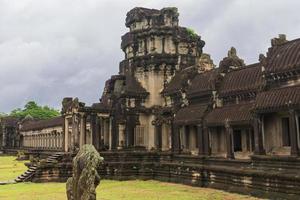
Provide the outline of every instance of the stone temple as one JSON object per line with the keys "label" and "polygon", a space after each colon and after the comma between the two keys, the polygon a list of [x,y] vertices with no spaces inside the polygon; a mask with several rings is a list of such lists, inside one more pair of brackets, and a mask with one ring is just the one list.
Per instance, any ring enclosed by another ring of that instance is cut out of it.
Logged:
{"label": "stone temple", "polygon": [[31,155],[59,161],[46,166],[38,166],[27,180],[36,181],[64,181],[69,177],[72,170],[69,159],[83,144],[93,144],[105,159],[105,166],[100,171],[101,176],[108,178],[122,180],[133,178],[152,179],[217,188],[271,198],[300,199],[300,136],[299,132],[300,86],[300,39],[288,41],[283,34],[273,39],[267,53],[258,55],[258,62],[248,65],[239,57],[236,49],[232,47],[218,65],[214,64],[209,54],[202,52],[205,43],[201,37],[188,28],[179,25],[177,8],[150,9],[138,7],[128,11],[125,24],[129,31],[122,36],[121,48],[124,53],[124,59],[120,62],[118,74],[106,81],[100,101],[89,106],[75,98],[67,97],[62,100],[62,116],[50,120],[36,121],[29,119],[20,120],[11,118],[1,118],[0,138],[2,150],[6,152],[15,152],[21,149]]}

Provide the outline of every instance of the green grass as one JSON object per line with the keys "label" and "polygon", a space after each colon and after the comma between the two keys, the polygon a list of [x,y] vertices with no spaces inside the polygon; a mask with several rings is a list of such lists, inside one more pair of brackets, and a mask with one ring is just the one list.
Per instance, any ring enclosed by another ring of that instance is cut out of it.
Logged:
{"label": "green grass", "polygon": [[15,179],[16,177],[20,175],[27,170],[27,167],[24,165],[25,161],[16,161],[16,157],[12,156],[0,156],[0,181],[6,181]]}
{"label": "green grass", "polygon": [[[106,200],[175,200],[231,200],[254,199],[248,196],[234,194],[212,189],[187,186],[178,184],[166,183],[155,181],[141,181],[137,180],[133,181],[120,181],[102,180],[97,189],[97,199]],[[66,200],[65,183],[18,183],[20,184],[0,185],[0,200]],[[8,166],[14,166],[15,162],[13,157],[0,157],[0,166],[4,166],[4,161],[12,164],[0,168],[0,176],[3,177],[3,173],[14,171],[16,172],[10,174],[14,177],[20,173]],[[20,171],[21,162],[17,162],[18,171]]]}
{"label": "green grass", "polygon": [[[176,184],[167,183],[163,183],[156,181],[125,181],[121,182],[117,181],[103,180],[97,188],[97,199],[106,200],[175,200],[231,200],[254,199],[248,196],[244,196],[225,192],[213,189],[193,187]],[[15,184],[0,186],[0,200],[66,200],[65,187],[65,183],[18,183],[20,184]]]}

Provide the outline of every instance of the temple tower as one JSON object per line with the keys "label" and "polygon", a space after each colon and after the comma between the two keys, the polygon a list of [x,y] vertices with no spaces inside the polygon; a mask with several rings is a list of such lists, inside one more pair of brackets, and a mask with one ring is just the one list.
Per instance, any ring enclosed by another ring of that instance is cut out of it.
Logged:
{"label": "temple tower", "polygon": [[[128,12],[125,25],[129,28],[129,32],[122,36],[121,48],[125,54],[125,58],[120,64],[120,70],[119,75],[125,77],[124,83],[127,87],[131,87],[135,85],[136,95],[127,95],[125,107],[132,110],[135,114],[137,121],[134,128],[129,128],[125,122],[125,127],[120,128],[126,132],[123,137],[119,132],[119,141],[131,134],[129,130],[134,130],[134,136],[129,136],[131,145],[139,146],[144,146],[149,149],[154,148],[160,148],[164,145],[170,147],[171,145],[171,124],[164,125],[161,108],[166,105],[165,99],[161,93],[164,89],[166,84],[170,81],[175,74],[191,66],[200,68],[202,49],[205,43],[193,30],[179,26],[178,18],[179,14],[176,8],[164,8],[160,10],[143,8],[137,7]],[[164,137],[164,141],[169,141],[165,144],[162,144],[162,137]],[[128,94],[128,91],[123,91],[124,95]],[[140,89],[140,94],[136,91]],[[128,121],[128,116],[124,121]]]}

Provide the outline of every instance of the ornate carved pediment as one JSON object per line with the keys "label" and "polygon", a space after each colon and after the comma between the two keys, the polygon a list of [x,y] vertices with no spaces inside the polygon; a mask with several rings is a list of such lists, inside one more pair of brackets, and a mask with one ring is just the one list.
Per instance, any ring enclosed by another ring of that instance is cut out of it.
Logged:
{"label": "ornate carved pediment", "polygon": [[64,114],[68,113],[69,112],[77,111],[81,108],[84,108],[85,107],[85,103],[79,101],[79,99],[77,97],[73,99],[74,98],[67,97],[63,99],[62,104],[62,109],[61,113]]}

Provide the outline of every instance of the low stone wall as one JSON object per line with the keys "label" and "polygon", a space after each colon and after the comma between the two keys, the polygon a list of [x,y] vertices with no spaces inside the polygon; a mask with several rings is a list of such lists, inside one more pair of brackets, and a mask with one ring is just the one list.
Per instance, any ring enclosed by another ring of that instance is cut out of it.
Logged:
{"label": "low stone wall", "polygon": [[[251,160],[232,160],[213,158],[207,158],[199,156],[183,155],[173,155],[169,153],[146,152],[101,152],[101,156],[106,160],[99,173],[103,179],[124,180],[142,179],[143,180],[155,180],[178,183],[196,186],[215,188],[234,192],[275,199],[280,197],[283,199],[300,199],[300,160],[296,158],[278,158],[255,157]],[[71,175],[72,167],[72,154],[64,155],[64,159],[54,165],[45,165],[40,167],[32,180],[35,182],[64,181]]]}

